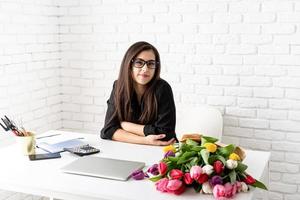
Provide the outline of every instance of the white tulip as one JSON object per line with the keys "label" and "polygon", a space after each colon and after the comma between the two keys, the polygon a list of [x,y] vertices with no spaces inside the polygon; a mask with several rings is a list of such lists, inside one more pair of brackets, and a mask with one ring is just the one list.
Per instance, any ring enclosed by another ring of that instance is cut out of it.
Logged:
{"label": "white tulip", "polygon": [[241,188],[242,192],[247,192],[248,190],[248,185],[246,183],[242,182],[241,181],[241,186],[242,190]]}
{"label": "white tulip", "polygon": [[203,193],[210,194],[212,194],[212,188],[209,182],[208,181],[202,184],[202,189]]}
{"label": "white tulip", "polygon": [[226,161],[226,167],[229,169],[235,169],[238,165],[237,161],[230,159]]}
{"label": "white tulip", "polygon": [[207,173],[205,174],[210,175],[212,174],[214,170],[213,171],[213,166],[209,165],[206,165],[202,167],[203,173]]}

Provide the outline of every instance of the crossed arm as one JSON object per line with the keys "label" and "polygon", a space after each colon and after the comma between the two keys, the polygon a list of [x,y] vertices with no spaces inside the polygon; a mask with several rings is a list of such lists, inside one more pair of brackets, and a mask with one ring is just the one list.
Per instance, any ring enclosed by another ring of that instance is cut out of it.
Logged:
{"label": "crossed arm", "polygon": [[138,124],[126,121],[119,121],[118,117],[115,114],[114,95],[115,85],[115,81],[109,100],[107,101],[108,107],[106,114],[105,120],[105,124],[101,131],[101,138],[106,139],[110,139],[123,142],[140,144],[157,145],[168,145],[176,141],[175,126],[176,117],[174,100],[172,90],[169,84],[161,79],[160,83],[157,87],[155,93],[159,107],[157,117],[153,123],[147,124]]}
{"label": "crossed arm", "polygon": [[118,141],[132,143],[142,144],[155,145],[162,146],[171,144],[175,142],[175,139],[173,138],[167,141],[160,141],[167,135],[163,134],[155,135],[151,135],[145,136],[143,131],[145,126],[146,125],[142,125],[124,121],[122,122],[121,123],[121,128],[117,129],[113,135],[112,139]]}

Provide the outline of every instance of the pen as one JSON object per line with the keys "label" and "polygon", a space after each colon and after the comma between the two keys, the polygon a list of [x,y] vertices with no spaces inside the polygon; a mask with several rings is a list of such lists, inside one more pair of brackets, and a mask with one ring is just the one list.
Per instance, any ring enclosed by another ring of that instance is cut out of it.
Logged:
{"label": "pen", "polygon": [[60,134],[54,134],[50,135],[38,137],[35,139],[40,139],[44,138],[51,137],[59,135],[62,135]]}

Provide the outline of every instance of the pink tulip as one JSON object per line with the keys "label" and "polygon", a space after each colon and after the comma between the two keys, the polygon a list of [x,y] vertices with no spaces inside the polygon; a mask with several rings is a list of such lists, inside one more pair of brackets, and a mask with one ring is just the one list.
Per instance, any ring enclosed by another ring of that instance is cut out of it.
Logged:
{"label": "pink tulip", "polygon": [[182,184],[180,188],[174,191],[174,194],[178,195],[182,194],[185,190],[186,188],[184,184]]}
{"label": "pink tulip", "polygon": [[183,179],[183,180],[185,184],[189,185],[193,183],[193,179],[191,177],[190,173],[185,173]]}
{"label": "pink tulip", "polygon": [[232,196],[234,196],[237,192],[237,186],[238,185],[234,184],[232,186]]}
{"label": "pink tulip", "polygon": [[181,170],[177,169],[173,169],[170,171],[170,175],[171,179],[179,179],[183,176],[183,172]]}
{"label": "pink tulip", "polygon": [[167,172],[167,168],[168,168],[167,164],[163,162],[160,162],[158,166],[158,170],[161,175],[163,175]]}
{"label": "pink tulip", "polygon": [[235,183],[236,185],[237,192],[239,192],[243,189],[242,188],[241,182],[238,181]]}
{"label": "pink tulip", "polygon": [[237,192],[237,185],[235,184],[226,183],[224,186],[225,190],[225,197],[230,198],[234,196]]}
{"label": "pink tulip", "polygon": [[169,180],[167,186],[167,190],[169,190],[171,192],[178,190],[182,185],[182,181],[181,181],[177,179],[172,179],[174,180]]}
{"label": "pink tulip", "polygon": [[191,179],[192,177],[194,180],[198,180],[200,176],[202,173],[202,168],[199,166],[192,166],[190,170]]}
{"label": "pink tulip", "polygon": [[157,190],[163,192],[167,192],[168,190],[167,191],[167,187],[169,180],[167,178],[163,178],[161,179],[155,183],[156,187]]}
{"label": "pink tulip", "polygon": [[224,186],[225,190],[225,192],[224,196],[228,198],[230,198],[234,195],[232,195],[232,190],[233,188],[231,184],[230,183],[226,183]]}
{"label": "pink tulip", "polygon": [[215,185],[213,189],[213,195],[215,199],[220,200],[226,199],[225,194],[225,187],[222,185],[218,185],[220,184],[216,185]]}

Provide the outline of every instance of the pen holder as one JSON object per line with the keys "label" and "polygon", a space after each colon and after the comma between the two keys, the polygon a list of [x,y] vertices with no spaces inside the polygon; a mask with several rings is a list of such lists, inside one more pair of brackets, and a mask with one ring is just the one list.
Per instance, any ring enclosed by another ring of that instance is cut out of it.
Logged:
{"label": "pen holder", "polygon": [[33,133],[29,132],[26,132],[29,134],[26,136],[17,136],[16,138],[16,142],[19,147],[20,150],[23,155],[31,155],[35,154],[35,137]]}

